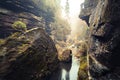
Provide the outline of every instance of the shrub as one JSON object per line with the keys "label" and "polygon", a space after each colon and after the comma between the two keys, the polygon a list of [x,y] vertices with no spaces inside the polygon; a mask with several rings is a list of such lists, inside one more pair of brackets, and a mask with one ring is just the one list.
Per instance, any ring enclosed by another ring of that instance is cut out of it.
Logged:
{"label": "shrub", "polygon": [[26,24],[24,22],[20,21],[16,21],[12,24],[12,28],[14,28],[14,29],[22,32],[27,30]]}

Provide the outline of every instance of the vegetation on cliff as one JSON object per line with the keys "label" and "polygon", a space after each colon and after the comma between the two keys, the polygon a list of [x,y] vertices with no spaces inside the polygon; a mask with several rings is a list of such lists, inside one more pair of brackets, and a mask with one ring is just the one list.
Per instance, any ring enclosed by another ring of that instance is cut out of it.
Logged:
{"label": "vegetation on cliff", "polygon": [[49,36],[45,33],[43,29],[39,28],[35,28],[30,30],[25,31],[22,29],[26,28],[24,23],[20,22],[17,21],[16,24],[14,23],[16,29],[21,29],[25,32],[23,33],[22,33],[18,31],[12,34],[8,37],[5,39],[0,39],[0,79],[15,80],[27,80],[32,79],[37,80],[35,79],[45,80],[57,69],[58,65],[57,55],[57,51],[53,42]]}
{"label": "vegetation on cliff", "polygon": [[79,50],[80,58],[80,65],[78,75],[78,80],[88,80],[88,64],[87,60],[88,54],[88,45],[85,41],[81,41],[83,42],[80,42]]}
{"label": "vegetation on cliff", "polygon": [[12,28],[14,28],[14,29],[19,31],[24,32],[27,30],[27,27],[25,23],[20,21],[16,21],[12,24]]}

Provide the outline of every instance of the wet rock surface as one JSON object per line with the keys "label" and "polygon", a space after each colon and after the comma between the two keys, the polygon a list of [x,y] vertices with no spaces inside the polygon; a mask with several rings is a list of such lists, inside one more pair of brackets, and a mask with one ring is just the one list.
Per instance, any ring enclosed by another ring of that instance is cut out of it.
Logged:
{"label": "wet rock surface", "polygon": [[[94,8],[93,8],[92,12],[90,12],[89,25],[91,32],[90,30],[89,46],[90,44],[89,55],[89,68],[90,76],[95,80],[119,80],[120,78],[120,61],[119,63],[120,57],[120,43],[120,26],[119,28],[120,23],[119,19],[120,19],[120,1],[116,0],[99,0],[97,6]],[[87,15],[82,15],[81,13],[81,16],[85,16]],[[84,10],[86,11],[85,8]]]}

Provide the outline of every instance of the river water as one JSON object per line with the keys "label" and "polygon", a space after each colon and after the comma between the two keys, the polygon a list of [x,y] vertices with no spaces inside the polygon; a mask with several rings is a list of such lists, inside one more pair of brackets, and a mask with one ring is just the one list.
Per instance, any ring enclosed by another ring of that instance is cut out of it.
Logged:
{"label": "river water", "polygon": [[[62,65],[61,73],[60,77],[61,75],[61,79],[59,80],[77,80],[78,74],[80,63],[80,59],[79,59],[74,56],[72,56],[72,62],[70,68],[71,69],[64,68]],[[68,65],[67,62],[66,65]],[[63,64],[64,64],[64,63],[63,62]]]}

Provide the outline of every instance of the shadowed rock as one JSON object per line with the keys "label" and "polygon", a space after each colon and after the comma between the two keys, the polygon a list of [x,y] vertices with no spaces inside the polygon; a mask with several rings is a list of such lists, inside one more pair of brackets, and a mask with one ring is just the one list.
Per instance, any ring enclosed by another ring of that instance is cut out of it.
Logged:
{"label": "shadowed rock", "polygon": [[9,37],[8,37],[2,45],[0,45],[0,79],[11,80],[29,80],[34,79],[34,80],[38,79],[41,80],[45,80],[55,71],[58,66],[57,53],[57,51],[53,42],[49,36],[40,28],[36,28],[31,30],[30,30],[25,33],[26,34],[16,33],[13,34]]}
{"label": "shadowed rock", "polygon": [[[120,57],[120,43],[119,45],[120,41],[120,22],[120,1],[118,0],[95,0],[99,2],[92,12],[90,10],[90,16],[89,21],[90,25],[89,26],[91,31],[89,37],[90,35],[89,42],[89,47],[90,45],[89,54],[89,69],[91,78],[97,80],[108,80],[110,79],[115,80],[119,80],[120,78],[120,61],[119,63]],[[85,11],[81,11],[81,12],[85,13],[87,9],[85,7]],[[96,3],[96,2],[92,1],[94,2],[89,3],[87,4]],[[85,3],[88,1],[89,0],[86,0]],[[91,8],[89,5],[88,8]],[[84,18],[84,15],[80,15],[83,16]]]}

